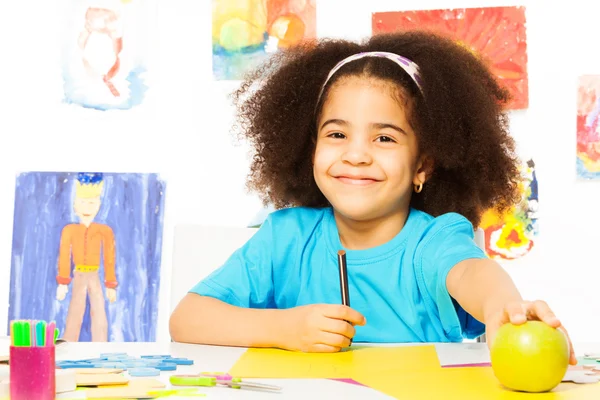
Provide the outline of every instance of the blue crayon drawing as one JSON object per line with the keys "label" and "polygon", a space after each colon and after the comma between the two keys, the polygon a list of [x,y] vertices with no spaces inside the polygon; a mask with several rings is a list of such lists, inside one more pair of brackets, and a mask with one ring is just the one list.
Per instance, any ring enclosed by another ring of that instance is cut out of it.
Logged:
{"label": "blue crayon drawing", "polygon": [[31,172],[18,175],[16,182],[11,271],[9,320],[20,319],[56,320],[63,338],[69,341],[154,341],[156,333],[162,245],[165,183],[155,174],[113,173]]}

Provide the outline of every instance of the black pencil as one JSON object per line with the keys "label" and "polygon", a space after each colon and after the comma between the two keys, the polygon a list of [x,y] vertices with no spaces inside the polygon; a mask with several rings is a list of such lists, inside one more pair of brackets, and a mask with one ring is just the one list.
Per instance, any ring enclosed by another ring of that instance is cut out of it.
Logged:
{"label": "black pencil", "polygon": [[[340,284],[341,300],[343,305],[350,307],[350,300],[349,295],[348,280],[346,258],[346,254],[344,250],[338,250],[338,264],[339,268]],[[350,347],[352,344],[352,339],[350,339]]]}
{"label": "black pencil", "polygon": [[348,287],[348,281],[346,259],[346,254],[344,250],[338,250],[338,264],[339,268],[340,284],[341,300],[343,305],[350,307],[350,303]]}

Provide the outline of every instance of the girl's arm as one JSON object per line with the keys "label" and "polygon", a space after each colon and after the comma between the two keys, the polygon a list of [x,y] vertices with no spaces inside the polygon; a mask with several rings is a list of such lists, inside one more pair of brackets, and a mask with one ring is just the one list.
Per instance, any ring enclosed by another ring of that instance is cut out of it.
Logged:
{"label": "girl's arm", "polygon": [[306,352],[336,352],[349,345],[355,333],[354,325],[364,325],[366,322],[363,315],[346,306],[333,304],[314,304],[299,306],[287,309],[262,309],[242,308],[228,304],[217,299],[190,293],[179,304],[170,318],[170,337],[177,342],[244,347],[273,347]]}
{"label": "girl's arm", "polygon": [[508,273],[497,263],[489,259],[468,259],[459,263],[451,269],[447,276],[446,283],[449,294],[471,315],[486,325],[486,332],[488,347],[492,346],[498,329],[505,323],[521,324],[529,320],[540,320],[555,328],[559,328],[564,331],[569,343],[570,353],[570,363],[574,366],[577,362],[575,352],[568,334],[557,317],[546,303],[540,300],[532,302],[524,301]]}
{"label": "girl's arm", "polygon": [[489,259],[468,259],[459,263],[449,271],[446,281],[448,292],[468,313],[481,322],[485,323],[492,314],[502,311],[506,304],[523,302],[521,295],[508,274],[498,263]]}
{"label": "girl's arm", "polygon": [[282,337],[277,325],[282,310],[272,309],[258,309],[242,308],[228,304],[212,297],[202,296],[189,292],[180,302],[170,317],[169,326],[171,338],[176,342],[247,347],[279,347],[278,339]]}

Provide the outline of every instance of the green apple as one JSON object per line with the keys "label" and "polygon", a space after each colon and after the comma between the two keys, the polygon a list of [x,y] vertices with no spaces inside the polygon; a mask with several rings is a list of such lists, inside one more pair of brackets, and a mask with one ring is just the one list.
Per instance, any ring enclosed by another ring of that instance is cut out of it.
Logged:
{"label": "green apple", "polygon": [[537,321],[529,321],[521,325],[505,324],[498,330],[490,351],[492,368],[495,375],[502,385],[512,390],[528,392],[543,392],[550,391],[561,382],[568,368],[570,353],[569,343],[565,334],[562,330],[552,327],[543,322]]}

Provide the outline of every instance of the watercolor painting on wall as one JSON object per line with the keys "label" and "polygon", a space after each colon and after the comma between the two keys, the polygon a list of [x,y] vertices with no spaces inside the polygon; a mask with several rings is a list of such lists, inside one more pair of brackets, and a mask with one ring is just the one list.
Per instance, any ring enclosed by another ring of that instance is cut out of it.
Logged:
{"label": "watercolor painting on wall", "polygon": [[584,75],[579,77],[578,82],[577,111],[577,177],[580,179],[600,179],[600,86],[600,75]]}
{"label": "watercolor painting on wall", "polygon": [[118,173],[28,172],[17,175],[16,182],[9,306],[9,320],[18,319],[55,320],[63,338],[69,341],[111,341],[124,342],[155,341],[162,246],[165,183],[155,174]]}
{"label": "watercolor painting on wall", "polygon": [[62,42],[62,58],[61,63],[65,103],[98,110],[127,110],[144,103],[148,89],[148,65],[153,14],[157,12],[154,0],[71,0],[66,9]]}
{"label": "watercolor painting on wall", "polygon": [[480,225],[484,232],[485,238],[485,250],[488,256],[493,259],[506,260],[521,258],[531,251],[539,231],[538,226],[538,184],[534,162],[531,158],[522,167],[523,179],[519,189],[522,195],[522,201],[503,215],[491,210],[487,211],[482,217]]}
{"label": "watercolor painting on wall", "polygon": [[509,109],[524,109],[528,107],[528,88],[527,55],[525,7],[495,7],[406,11],[378,12],[372,14],[372,34],[414,29],[426,29],[452,38],[487,60],[489,66],[498,79],[510,92],[513,99],[509,105]]}
{"label": "watercolor painting on wall", "polygon": [[316,0],[212,0],[212,35],[213,75],[216,80],[241,80],[247,71],[256,67],[266,60],[269,55],[281,49],[293,46],[306,39],[316,39]]}

